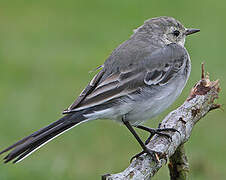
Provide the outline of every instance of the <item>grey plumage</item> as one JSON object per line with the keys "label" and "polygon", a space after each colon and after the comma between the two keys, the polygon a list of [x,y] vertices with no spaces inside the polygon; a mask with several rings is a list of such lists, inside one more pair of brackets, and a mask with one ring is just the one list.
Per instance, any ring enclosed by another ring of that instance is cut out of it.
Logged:
{"label": "grey plumage", "polygon": [[0,153],[1,154],[7,151],[12,150],[5,158],[5,163],[17,158],[14,162],[19,161],[38,148],[50,140],[74,126],[86,121],[103,118],[116,120],[120,122],[124,116],[128,122],[135,126],[157,115],[171,105],[180,94],[185,85],[190,73],[190,58],[184,46],[186,36],[197,31],[184,28],[182,24],[173,18],[169,17],[160,17],[147,20],[143,25],[136,29],[130,39],[118,46],[104,63],[101,70],[93,79],[71,106],[62,113],[67,114],[59,120],[21,140]]}

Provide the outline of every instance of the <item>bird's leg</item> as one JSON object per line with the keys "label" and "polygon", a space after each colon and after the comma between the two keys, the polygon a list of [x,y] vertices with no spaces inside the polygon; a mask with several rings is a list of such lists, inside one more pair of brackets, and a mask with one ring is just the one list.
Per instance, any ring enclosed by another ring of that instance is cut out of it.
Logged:
{"label": "bird's leg", "polygon": [[126,121],[124,115],[122,119],[122,120],[125,125],[133,135],[136,139],[140,145],[142,147],[143,151],[137,154],[131,158],[131,162],[134,158],[137,158],[143,154],[146,153],[152,157],[155,161],[158,161],[157,156],[158,158],[157,154],[158,156],[159,152],[154,151],[147,148],[136,132],[128,121]]}
{"label": "bird's leg", "polygon": [[150,134],[148,138],[145,142],[145,146],[146,145],[150,142],[151,139],[155,134],[166,137],[167,139],[172,140],[172,137],[168,134],[162,132],[168,131],[177,132],[179,133],[180,132],[173,128],[160,128],[160,126],[156,129],[147,127],[140,125],[139,125],[135,127],[149,132]]}

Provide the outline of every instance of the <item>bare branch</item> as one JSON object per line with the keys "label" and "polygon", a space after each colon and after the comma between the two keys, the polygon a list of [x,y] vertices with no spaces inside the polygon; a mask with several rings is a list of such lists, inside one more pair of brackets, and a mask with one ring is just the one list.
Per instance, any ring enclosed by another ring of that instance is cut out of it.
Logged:
{"label": "bare branch", "polygon": [[189,166],[186,154],[185,153],[184,145],[180,145],[182,146],[179,146],[174,154],[170,157],[170,161],[168,165],[168,166],[170,173],[170,179],[173,180],[187,180],[188,178]]}
{"label": "bare branch", "polygon": [[[167,158],[172,157],[171,162],[173,158],[172,155],[174,154],[178,147],[184,144],[189,138],[191,134],[193,128],[195,124],[211,110],[216,109],[220,107],[220,105],[214,103],[214,99],[218,98],[218,94],[220,90],[219,85],[219,80],[210,82],[209,76],[204,74],[204,65],[202,65],[202,74],[201,79],[193,88],[189,96],[185,102],[178,108],[167,115],[162,122],[160,128],[173,128],[177,129],[181,133],[175,132],[169,132],[172,138],[172,142],[162,136],[155,135],[148,145],[147,145],[149,149],[159,152],[161,152],[161,156],[158,157],[160,161],[156,162],[152,159],[146,154],[143,155],[136,159],[132,161],[128,168],[126,168],[123,172],[115,174],[109,175],[105,175],[102,179],[111,180],[144,180],[151,179],[162,166],[167,163]],[[177,151],[180,152],[181,148]]]}

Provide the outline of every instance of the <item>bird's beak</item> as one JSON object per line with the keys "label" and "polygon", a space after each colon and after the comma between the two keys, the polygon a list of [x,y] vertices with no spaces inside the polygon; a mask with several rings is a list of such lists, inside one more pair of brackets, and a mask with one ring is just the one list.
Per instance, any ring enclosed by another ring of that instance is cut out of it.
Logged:
{"label": "bird's beak", "polygon": [[185,33],[186,36],[189,35],[196,33],[200,31],[200,29],[187,29]]}

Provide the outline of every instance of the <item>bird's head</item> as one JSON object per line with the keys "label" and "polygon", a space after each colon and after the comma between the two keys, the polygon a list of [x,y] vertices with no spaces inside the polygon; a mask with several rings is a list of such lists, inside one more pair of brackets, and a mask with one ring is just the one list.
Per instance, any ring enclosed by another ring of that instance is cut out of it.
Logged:
{"label": "bird's head", "polygon": [[176,43],[180,45],[184,46],[186,36],[200,31],[199,29],[195,29],[185,28],[180,22],[175,19],[171,17],[156,17],[158,18],[153,18],[145,21],[144,24],[135,30],[134,29],[135,34],[140,34],[147,35],[147,37],[152,37],[150,38],[158,39],[165,43],[165,44]]}

